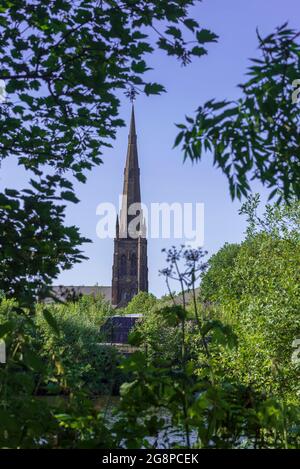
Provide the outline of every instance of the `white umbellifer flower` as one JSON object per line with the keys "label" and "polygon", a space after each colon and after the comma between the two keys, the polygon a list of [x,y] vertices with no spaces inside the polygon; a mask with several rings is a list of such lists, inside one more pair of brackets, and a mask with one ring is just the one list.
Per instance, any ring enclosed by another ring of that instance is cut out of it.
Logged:
{"label": "white umbellifer flower", "polygon": [[6,97],[7,93],[6,92],[6,88],[5,81],[1,79],[0,80],[0,103],[2,103],[6,101]]}

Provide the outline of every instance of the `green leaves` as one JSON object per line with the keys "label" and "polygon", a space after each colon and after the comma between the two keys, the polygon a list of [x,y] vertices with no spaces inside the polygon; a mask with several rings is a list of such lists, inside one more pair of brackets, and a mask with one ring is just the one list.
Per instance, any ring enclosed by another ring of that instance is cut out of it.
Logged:
{"label": "green leaves", "polygon": [[204,43],[213,42],[217,42],[218,36],[207,29],[202,29],[196,32],[198,33],[196,35],[198,42],[204,44]]}
{"label": "green leaves", "polygon": [[164,87],[163,86],[156,83],[149,83],[145,85],[144,90],[144,91],[147,96],[155,94],[159,94],[166,91]]}
{"label": "green leaves", "polygon": [[[18,6],[18,12],[12,2],[8,2],[1,15],[3,32],[0,53],[2,66],[2,76],[5,80],[8,94],[7,107],[1,107],[0,116],[2,124],[0,148],[1,157],[17,156],[20,164],[33,171],[38,171],[48,165],[60,176],[65,172],[72,176],[84,169],[91,169],[94,165],[101,164],[99,157],[101,150],[115,134],[122,121],[115,119],[119,108],[118,91],[134,90],[139,93],[141,84],[147,96],[165,91],[163,85],[156,83],[147,83],[143,77],[150,68],[147,64],[146,56],[155,52],[153,41],[145,31],[154,24],[159,46],[186,64],[192,53],[184,36],[187,28],[190,36],[195,36],[199,26],[196,21],[187,17],[188,9],[195,2],[188,0],[176,0],[168,6],[164,0],[148,2],[147,7],[142,2],[105,4],[105,13],[92,2],[69,4],[63,1],[40,5],[32,5],[30,1],[24,0]],[[201,42],[212,39],[207,29],[205,34],[200,32]],[[80,166],[75,172],[74,165]]]}
{"label": "green leaves", "polygon": [[177,39],[181,39],[182,37],[182,33],[180,29],[173,26],[166,28],[166,34],[171,35]]}
{"label": "green leaves", "polygon": [[[263,39],[258,35],[261,58],[252,60],[248,70],[249,80],[239,86],[243,96],[236,102],[210,100],[198,108],[196,116],[191,122],[187,119],[188,125],[180,124],[181,130],[175,141],[175,147],[182,143],[183,156],[198,162],[208,150],[212,154],[214,165],[221,169],[228,179],[230,192],[232,199],[246,197],[250,192],[250,180],[259,179],[270,191],[270,199],[277,197],[279,201],[282,195],[286,201],[291,201],[293,197],[300,198],[300,174],[298,162],[300,158],[299,141],[300,108],[292,97],[294,91],[292,83],[299,74],[299,66],[300,46],[297,40],[297,32],[289,29],[284,25],[267,37]],[[197,32],[198,43],[215,41],[215,34],[203,29]],[[205,49],[195,45],[195,54],[204,55]]]}
{"label": "green leaves", "polygon": [[133,61],[132,65],[131,66],[132,70],[137,73],[142,74],[151,69],[149,67],[148,68],[145,61],[143,60],[138,62]]}
{"label": "green leaves", "polygon": [[193,55],[200,57],[207,54],[207,50],[205,48],[198,46],[194,46],[196,47],[193,47],[191,52],[192,52]]}
{"label": "green leaves", "polygon": [[1,324],[0,325],[0,339],[1,339],[7,334],[13,330],[13,323],[11,321],[7,321]]}
{"label": "green leaves", "polygon": [[193,31],[199,26],[198,22],[193,19],[189,18],[187,19],[185,19],[184,22],[185,26],[192,31]]}
{"label": "green leaves", "polygon": [[[70,268],[82,259],[78,246],[83,242],[77,231],[63,227],[64,211],[61,205],[55,206],[54,201],[78,202],[73,185],[74,179],[84,183],[88,173],[94,166],[102,164],[101,153],[115,137],[116,130],[125,123],[118,117],[120,91],[130,97],[143,91],[148,96],[166,92],[162,84],[146,81],[146,74],[149,70],[148,57],[160,47],[185,64],[189,62],[193,40],[199,28],[197,22],[188,16],[188,11],[195,1],[175,0],[171,3],[164,0],[146,2],[109,2],[99,5],[92,1],[76,2],[62,1],[33,3],[29,0],[19,0],[17,7],[14,2],[5,1],[0,16],[1,34],[0,57],[2,66],[1,73],[8,94],[5,106],[0,106],[1,137],[0,146],[0,159],[13,158],[30,173],[29,179],[31,187],[19,193],[10,188],[5,194],[1,204],[0,261],[0,287],[11,295],[18,295],[21,303],[46,295],[48,286],[62,268]],[[148,35],[149,27],[155,32]]]}
{"label": "green leaves", "polygon": [[[100,444],[112,446],[109,434],[105,437],[106,429],[102,417],[89,398],[90,394],[105,394],[111,387],[112,377],[119,379],[120,373],[116,368],[119,360],[113,348],[99,346],[99,326],[111,312],[110,308],[103,300],[87,297],[75,303],[56,305],[50,303],[46,311],[43,305],[37,305],[33,315],[29,317],[27,308],[21,309],[16,302],[2,298],[0,304],[0,332],[7,331],[7,319],[12,324],[5,338],[7,349],[6,362],[0,364],[1,401],[0,406],[0,447],[12,448],[79,447],[94,447]],[[61,333],[57,335],[57,323]]]}
{"label": "green leaves", "polygon": [[43,309],[43,315],[46,321],[56,334],[59,335],[60,333],[59,327],[57,321],[48,309]]}
{"label": "green leaves", "polygon": [[176,324],[180,321],[186,319],[187,315],[185,309],[180,305],[175,305],[171,306],[167,306],[161,309],[159,313],[160,314],[168,321],[170,325],[175,324]]}
{"label": "green leaves", "polygon": [[19,194],[17,190],[11,189],[5,189],[5,195],[9,196],[10,197],[17,197]]}
{"label": "green leaves", "polygon": [[238,344],[237,335],[233,331],[233,329],[229,326],[224,324],[220,321],[216,320],[206,321],[202,329],[202,333],[205,338],[208,334],[214,344],[223,346],[231,348],[236,348]]}
{"label": "green leaves", "polygon": [[62,191],[61,194],[62,199],[73,202],[74,203],[78,203],[79,201],[79,200],[72,191]]}
{"label": "green leaves", "polygon": [[174,147],[178,146],[181,142],[184,137],[184,131],[181,131],[176,137],[174,144]]}
{"label": "green leaves", "polygon": [[81,237],[75,227],[64,227],[64,206],[54,204],[55,194],[55,180],[50,178],[45,180],[40,179],[39,183],[32,181],[32,189],[27,189],[20,193],[14,190],[7,189],[4,194],[0,194],[0,243],[1,249],[0,264],[1,268],[0,281],[0,289],[10,297],[17,298],[21,305],[31,306],[38,298],[43,298],[49,294],[49,286],[62,268],[68,268],[83,258],[79,246],[87,240]]}
{"label": "green leaves", "polygon": [[[255,388],[292,402],[299,391],[298,368],[292,360],[293,342],[299,335],[300,325],[299,311],[300,305],[300,285],[298,280],[300,260],[300,238],[299,234],[300,214],[300,203],[296,201],[290,205],[267,205],[264,213],[260,215],[259,198],[257,194],[243,205],[240,213],[248,216],[247,239],[239,245],[226,245],[209,260],[209,269],[202,279],[200,300],[210,305],[209,315],[223,322],[224,326],[214,321],[205,325],[203,331],[207,336],[210,344],[225,345],[219,354],[214,355],[214,359],[221,365],[220,376],[234,376],[244,385],[252,384]],[[235,346],[235,338],[231,336],[231,330],[238,337],[237,348],[229,349]]]}
{"label": "green leaves", "polygon": [[128,344],[132,345],[137,347],[141,345],[143,341],[143,337],[141,333],[138,329],[133,329],[130,333],[128,337]]}
{"label": "green leaves", "polygon": [[24,350],[23,360],[25,365],[30,369],[36,372],[41,372],[45,371],[46,365],[46,364],[37,353],[33,351],[29,348],[28,348]]}

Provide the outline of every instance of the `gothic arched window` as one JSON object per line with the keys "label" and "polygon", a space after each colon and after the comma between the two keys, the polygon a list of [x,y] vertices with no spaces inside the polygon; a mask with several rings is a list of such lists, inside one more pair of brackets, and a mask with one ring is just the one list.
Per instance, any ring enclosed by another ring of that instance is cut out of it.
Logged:
{"label": "gothic arched window", "polygon": [[130,263],[130,271],[131,275],[136,275],[137,271],[137,258],[134,252],[131,256]]}
{"label": "gothic arched window", "polygon": [[121,256],[120,263],[120,275],[122,276],[126,275],[127,270],[126,265],[126,257],[124,254]]}

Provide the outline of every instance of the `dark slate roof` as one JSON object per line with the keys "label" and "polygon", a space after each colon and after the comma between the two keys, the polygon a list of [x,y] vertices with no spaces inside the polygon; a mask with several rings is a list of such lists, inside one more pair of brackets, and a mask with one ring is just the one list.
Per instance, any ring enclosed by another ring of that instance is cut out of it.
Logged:
{"label": "dark slate roof", "polygon": [[[54,295],[57,299],[61,301],[74,300],[79,298],[85,295],[91,295],[95,297],[99,295],[103,296],[107,302],[111,302],[111,287],[109,286],[64,286],[53,286],[52,291]],[[52,299],[47,299],[47,303],[53,301]]]}

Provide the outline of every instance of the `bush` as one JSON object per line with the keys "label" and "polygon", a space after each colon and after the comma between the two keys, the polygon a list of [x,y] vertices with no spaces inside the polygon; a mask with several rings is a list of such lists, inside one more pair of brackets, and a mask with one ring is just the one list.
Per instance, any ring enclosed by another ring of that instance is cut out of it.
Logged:
{"label": "bush", "polygon": [[[38,328],[38,342],[42,349],[42,355],[45,360],[52,354],[58,357],[63,370],[56,370],[56,372],[64,372],[65,386],[62,392],[69,393],[75,388],[83,389],[93,394],[105,394],[116,392],[121,380],[120,373],[117,368],[120,358],[116,350],[112,347],[101,344],[101,338],[100,328],[104,323],[114,312],[110,307],[101,297],[95,298],[88,296],[84,296],[78,302],[63,304],[54,304],[47,307],[58,326],[59,334],[56,333],[43,316],[43,307],[39,308],[36,321]],[[43,392],[56,392],[56,384],[49,382]]]}
{"label": "bush", "polygon": [[226,245],[210,260],[210,268],[203,278],[201,295],[207,300],[213,302],[212,310],[215,317],[232,326],[238,337],[238,351],[226,351],[217,357],[223,368],[223,373],[229,374],[247,385],[251,385],[271,395],[280,395],[291,400],[296,399],[300,392],[298,364],[292,361],[294,339],[300,336],[300,287],[299,276],[300,254],[300,240],[294,227],[298,224],[300,209],[298,203],[292,207],[267,207],[266,215],[261,219],[255,219],[254,212],[250,210],[249,222],[251,221],[247,239],[239,246]]}
{"label": "bush", "polygon": [[241,246],[237,244],[231,244],[225,243],[225,245],[215,254],[209,259],[208,264],[209,269],[202,279],[200,294],[201,301],[206,302],[218,302],[220,298],[232,296],[233,291],[238,292],[233,282],[231,274]]}

